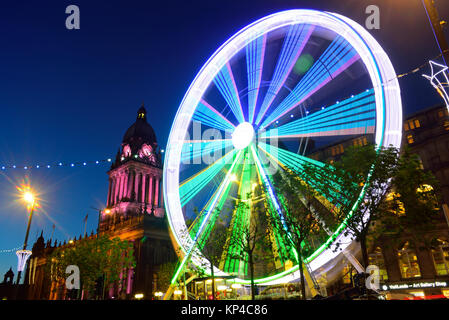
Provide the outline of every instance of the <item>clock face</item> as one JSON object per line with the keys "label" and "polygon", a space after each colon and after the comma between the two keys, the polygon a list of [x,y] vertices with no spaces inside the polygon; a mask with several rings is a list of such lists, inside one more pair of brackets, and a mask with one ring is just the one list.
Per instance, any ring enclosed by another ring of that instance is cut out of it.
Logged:
{"label": "clock face", "polygon": [[149,146],[145,144],[142,146],[141,153],[144,157],[148,157],[152,155],[152,148]]}
{"label": "clock face", "polygon": [[129,146],[130,145],[126,145],[125,147],[124,145],[123,151],[123,155],[124,157],[128,157],[131,156],[131,150]]}

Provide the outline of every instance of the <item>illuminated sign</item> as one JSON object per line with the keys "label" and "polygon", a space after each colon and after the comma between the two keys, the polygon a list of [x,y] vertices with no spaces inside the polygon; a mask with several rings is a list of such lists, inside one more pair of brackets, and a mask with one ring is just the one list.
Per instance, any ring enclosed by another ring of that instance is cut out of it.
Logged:
{"label": "illuminated sign", "polygon": [[389,290],[398,290],[413,289],[434,288],[448,287],[448,282],[444,281],[436,281],[434,282],[426,282],[412,283],[390,284],[386,284],[382,285],[382,290],[386,291]]}

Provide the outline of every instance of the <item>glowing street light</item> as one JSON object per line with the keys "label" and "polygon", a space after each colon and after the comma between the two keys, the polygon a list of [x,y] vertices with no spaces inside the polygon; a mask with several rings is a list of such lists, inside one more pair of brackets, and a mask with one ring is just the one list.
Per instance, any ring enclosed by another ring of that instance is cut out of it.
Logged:
{"label": "glowing street light", "polygon": [[31,191],[26,191],[23,196],[23,198],[29,205],[33,206],[34,204],[34,199],[35,201],[33,193],[29,192]]}
{"label": "glowing street light", "polygon": [[28,221],[27,227],[23,249],[16,252],[18,259],[18,273],[17,280],[16,284],[19,285],[21,277],[21,274],[25,267],[26,263],[32,252],[29,250],[27,250],[27,245],[29,234],[32,218],[34,211],[35,205],[36,203],[34,194],[33,194],[28,186],[23,191],[22,198],[27,204],[30,211]]}

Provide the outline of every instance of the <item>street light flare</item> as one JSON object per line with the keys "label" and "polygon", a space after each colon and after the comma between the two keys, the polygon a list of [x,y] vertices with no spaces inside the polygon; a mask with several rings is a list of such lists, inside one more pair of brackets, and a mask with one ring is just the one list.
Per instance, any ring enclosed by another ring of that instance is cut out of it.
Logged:
{"label": "street light flare", "polygon": [[28,191],[23,194],[23,198],[27,203],[32,204],[34,203],[34,195],[29,191]]}

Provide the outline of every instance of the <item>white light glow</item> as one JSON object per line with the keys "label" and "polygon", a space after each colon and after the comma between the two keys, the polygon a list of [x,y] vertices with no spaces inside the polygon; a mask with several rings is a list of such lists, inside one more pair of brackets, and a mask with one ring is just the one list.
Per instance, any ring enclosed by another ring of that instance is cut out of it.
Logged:
{"label": "white light glow", "polygon": [[243,122],[237,126],[232,134],[232,143],[234,147],[238,150],[244,149],[245,148],[253,141],[255,133],[254,132],[253,126],[249,123],[247,122]]}

